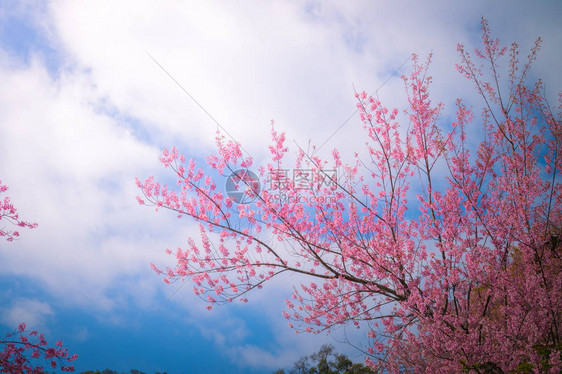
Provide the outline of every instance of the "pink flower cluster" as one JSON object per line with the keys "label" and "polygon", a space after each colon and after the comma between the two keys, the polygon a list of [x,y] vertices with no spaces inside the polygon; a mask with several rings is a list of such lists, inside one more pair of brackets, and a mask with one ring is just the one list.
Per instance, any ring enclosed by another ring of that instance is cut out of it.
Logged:
{"label": "pink flower cluster", "polygon": [[49,347],[47,342],[44,336],[36,331],[26,332],[26,325],[21,323],[16,332],[6,334],[0,341],[4,348],[0,353],[0,372],[7,373],[36,374],[48,373],[42,366],[34,366],[29,359],[38,359],[43,358],[48,364],[50,368],[55,369],[59,367],[62,371],[73,372],[75,367],[65,364],[76,360],[78,356],[76,354],[69,356],[68,350],[63,347],[63,342],[59,340],[53,347]]}
{"label": "pink flower cluster", "polygon": [[[37,223],[31,223],[24,221],[20,219],[16,209],[11,202],[9,197],[5,196],[3,200],[0,200],[0,226],[3,222],[7,222],[13,225],[24,228],[28,228],[32,229],[37,227]],[[7,241],[13,241],[14,239],[19,237],[19,232],[5,229],[1,225],[0,227],[0,237],[5,237]],[[2,184],[0,179],[0,194],[6,192],[8,189],[8,187]]]}

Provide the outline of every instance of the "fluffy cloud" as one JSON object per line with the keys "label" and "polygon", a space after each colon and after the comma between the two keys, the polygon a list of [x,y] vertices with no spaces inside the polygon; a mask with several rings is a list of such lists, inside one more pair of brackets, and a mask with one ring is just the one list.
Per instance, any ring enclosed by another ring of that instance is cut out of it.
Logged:
{"label": "fluffy cloud", "polygon": [[97,111],[91,83],[80,73],[65,73],[54,81],[38,61],[34,61],[28,66],[18,67],[5,63],[0,66],[0,78],[4,84],[0,94],[0,147],[3,153],[3,162],[0,168],[3,180],[10,188],[10,196],[23,216],[40,223],[36,230],[24,232],[21,240],[15,246],[2,246],[2,271],[32,276],[41,279],[48,288],[60,294],[89,298],[89,285],[98,287],[96,294],[101,294],[119,272],[137,271],[149,262],[150,239],[141,233],[134,235],[145,224],[163,225],[149,217],[144,221],[136,213],[140,210],[135,201],[134,175],[156,169],[158,150],[136,139],[124,122]]}
{"label": "fluffy cloud", "polygon": [[43,330],[46,325],[47,319],[54,314],[54,313],[49,304],[33,299],[21,298],[13,301],[11,305],[0,309],[0,316],[2,323],[11,326],[15,329],[22,322],[26,323],[30,330],[37,329]]}

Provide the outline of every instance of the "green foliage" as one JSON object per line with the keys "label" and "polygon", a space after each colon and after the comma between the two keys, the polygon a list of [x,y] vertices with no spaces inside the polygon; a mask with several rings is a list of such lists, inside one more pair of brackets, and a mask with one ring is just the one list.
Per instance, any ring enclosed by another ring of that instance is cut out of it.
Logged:
{"label": "green foliage", "polygon": [[[538,372],[546,372],[553,367],[549,362],[549,358],[553,350],[562,351],[562,343],[557,345],[535,345],[533,348],[541,358],[540,364],[542,369]],[[489,362],[469,366],[461,359],[461,363],[464,367],[462,372],[471,373],[495,374],[498,373],[500,374],[504,372],[495,364]],[[522,361],[515,369],[510,371],[510,373],[517,374],[529,374],[537,371],[536,369],[536,365],[528,361]]]}
{"label": "green foliage", "polygon": [[[553,350],[560,352],[562,351],[562,343],[556,345],[554,344],[548,345],[542,344],[533,346],[533,348],[541,358],[540,364],[541,368],[541,372],[545,372],[551,370],[552,366],[549,362],[549,358]],[[535,369],[536,365],[527,361],[524,361],[518,365],[513,373],[532,373],[536,371]]]}
{"label": "green foliage", "polygon": [[[301,358],[297,361],[289,372],[289,374],[371,374],[376,373],[366,366],[358,363],[353,363],[345,354],[338,354],[334,352],[334,346],[324,343],[318,352],[314,353],[310,356],[306,356]],[[272,374],[285,374],[285,369],[279,369]]]}

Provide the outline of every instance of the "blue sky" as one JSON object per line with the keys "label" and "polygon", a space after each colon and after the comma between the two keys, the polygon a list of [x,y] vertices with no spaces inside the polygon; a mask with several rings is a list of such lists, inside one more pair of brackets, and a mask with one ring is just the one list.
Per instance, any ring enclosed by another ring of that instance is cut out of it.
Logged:
{"label": "blue sky", "polygon": [[[530,2],[512,1],[456,3],[440,2],[339,2],[307,1],[238,2],[64,1],[0,1],[0,7],[0,179],[10,187],[9,194],[24,219],[40,223],[38,229],[25,231],[20,241],[0,244],[0,331],[12,331],[21,320],[44,332],[50,340],[63,339],[71,352],[79,353],[76,370],[100,369],[160,371],[171,373],[269,373],[313,352],[327,341],[359,362],[362,356],[341,341],[346,334],[361,345],[366,331],[337,330],[328,335],[296,335],[281,314],[292,284],[300,281],[296,276],[277,280],[249,296],[250,303],[220,306],[209,313],[188,287],[166,286],[149,267],[151,261],[163,267],[172,261],[163,250],[185,245],[188,235],[197,235],[197,225],[163,211],[157,213],[136,203],[135,177],[167,177],[157,158],[162,148],[176,145],[184,154],[201,159],[213,152],[216,124],[147,56],[147,51],[259,162],[266,156],[271,118],[292,144],[322,143],[330,138],[323,151],[338,147],[345,158],[363,141],[358,117],[352,118],[333,138],[329,137],[355,110],[353,88],[374,92],[414,51],[423,57],[433,50],[434,99],[446,103],[445,118],[452,114],[454,98],[461,96],[474,100],[472,88],[455,70],[457,41],[472,48],[478,41],[480,16],[488,18],[493,33],[506,43],[520,42],[523,57],[538,35],[545,42],[532,74],[545,80],[551,101],[561,86],[560,59],[562,5],[556,1]],[[403,81],[393,76],[378,92],[387,105],[404,104]],[[408,63],[398,73],[408,73]]]}

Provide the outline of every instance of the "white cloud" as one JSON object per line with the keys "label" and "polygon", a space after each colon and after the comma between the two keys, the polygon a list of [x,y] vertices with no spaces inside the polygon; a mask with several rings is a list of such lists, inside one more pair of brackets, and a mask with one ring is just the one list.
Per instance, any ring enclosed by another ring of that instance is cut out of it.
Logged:
{"label": "white cloud", "polygon": [[21,322],[26,323],[28,330],[42,330],[43,333],[47,323],[47,319],[55,313],[53,311],[48,303],[39,301],[34,299],[21,298],[13,301],[10,306],[6,307],[0,308],[0,314],[2,323],[11,326],[15,329]]}
{"label": "white cloud", "polygon": [[3,246],[1,254],[4,258],[2,269],[6,272],[29,275],[42,280],[45,286],[60,295],[71,295],[65,299],[96,303],[98,308],[108,308],[112,304],[102,295],[119,273],[131,274],[149,266],[150,258],[157,259],[159,251],[148,255],[154,247],[159,248],[163,241],[150,238],[150,233],[142,228],[151,225],[158,227],[152,234],[166,232],[165,223],[171,221],[171,217],[148,215],[144,218],[138,214],[143,210],[135,201],[134,177],[159,170],[157,158],[158,150],[141,142],[133,136],[126,124],[96,111],[93,102],[95,91],[85,75],[78,72],[66,72],[55,82],[37,60],[29,66],[15,67],[13,61],[1,65],[0,76],[4,84],[0,94],[0,147],[5,155],[0,170],[3,181],[10,187],[9,194],[24,219],[40,223],[37,229],[23,232],[21,241],[12,246]]}

